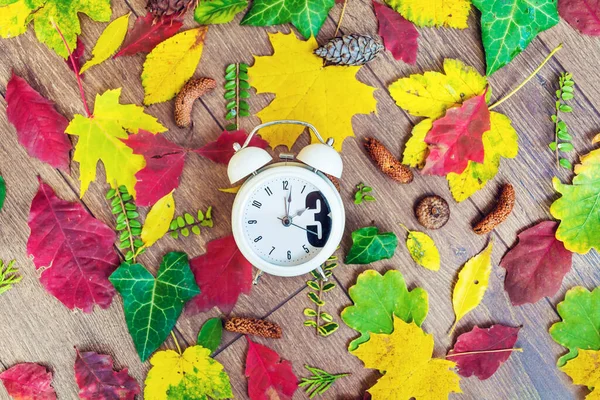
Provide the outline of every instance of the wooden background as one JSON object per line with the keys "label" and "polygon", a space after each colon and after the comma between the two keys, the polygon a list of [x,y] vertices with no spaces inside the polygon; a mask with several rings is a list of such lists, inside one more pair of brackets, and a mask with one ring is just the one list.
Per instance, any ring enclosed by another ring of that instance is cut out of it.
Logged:
{"label": "wooden background", "polygon": [[[418,64],[412,66],[396,61],[386,51],[360,71],[357,78],[377,88],[378,114],[356,116],[352,121],[357,138],[347,139],[343,148],[345,168],[341,191],[347,208],[347,230],[339,255],[349,251],[351,230],[371,224],[405,237],[400,222],[415,230],[420,228],[412,212],[416,199],[433,192],[450,200],[451,220],[443,229],[429,232],[441,250],[443,264],[437,273],[414,265],[402,240],[393,259],[366,266],[339,266],[334,273],[339,287],[326,294],[326,309],[337,316],[351,302],[346,291],[366,268],[401,270],[411,288],[421,286],[429,292],[431,309],[423,327],[436,338],[435,356],[443,357],[455,339],[447,334],[454,317],[451,305],[451,292],[459,267],[485,247],[490,237],[476,236],[469,226],[491,208],[502,183],[511,182],[516,188],[517,204],[511,218],[491,234],[495,240],[493,255],[494,266],[489,288],[481,305],[462,320],[456,334],[497,323],[522,327],[517,344],[525,352],[515,354],[486,382],[473,377],[461,381],[464,399],[582,399],[587,389],[575,386],[555,366],[556,358],[566,350],[553,341],[546,330],[559,319],[555,308],[568,289],[579,284],[590,289],[600,282],[598,253],[577,256],[558,294],[532,305],[512,307],[503,288],[504,270],[496,266],[505,252],[514,244],[518,232],[549,216],[549,206],[556,196],[550,181],[556,173],[564,182],[572,178],[566,170],[557,171],[547,146],[554,134],[551,119],[558,74],[563,71],[572,71],[577,86],[573,114],[564,116],[575,138],[576,153],[585,154],[599,125],[600,81],[596,78],[600,51],[598,42],[573,30],[564,22],[537,37],[525,52],[490,78],[494,100],[503,96],[526,77],[560,41],[566,46],[525,88],[497,109],[511,118],[519,135],[520,152],[515,160],[503,160],[498,177],[470,199],[459,204],[452,201],[445,178],[417,175],[412,185],[395,184],[377,170],[365,154],[361,142],[364,137],[375,136],[400,156],[413,125],[419,121],[396,106],[385,88],[396,79],[428,70],[440,70],[444,58],[459,58],[484,73],[484,55],[480,40],[479,13],[472,11],[467,30],[420,29]],[[102,166],[98,166],[98,178],[80,201],[77,163],[72,163],[70,176],[29,157],[17,142],[15,131],[6,118],[5,86],[13,69],[43,95],[56,102],[58,110],[68,118],[84,112],[73,73],[59,57],[36,40],[31,26],[26,34],[0,43],[0,172],[7,181],[8,199],[0,215],[0,259],[16,259],[24,280],[0,299],[0,368],[27,361],[43,363],[54,372],[53,384],[61,400],[78,398],[73,369],[76,347],[112,355],[118,368],[126,367],[142,385],[150,363],[141,363],[127,331],[120,298],[116,296],[110,308],[87,314],[70,311],[42,289],[33,264],[26,254],[27,220],[30,204],[38,186],[37,174],[53,187],[61,198],[80,202],[96,217],[114,228],[114,221],[104,194],[107,189]],[[285,337],[280,340],[261,340],[291,362],[298,377],[307,376],[304,363],[333,372],[352,372],[324,396],[328,399],[356,399],[379,378],[377,372],[364,369],[361,362],[346,351],[347,343],[358,334],[341,323],[340,331],[328,338],[317,337],[311,328],[303,327],[302,309],[309,305],[305,277],[287,278],[264,276],[249,296],[242,296],[232,314],[267,318],[282,325]],[[217,138],[224,126],[223,74],[226,64],[236,62],[253,63],[253,55],[272,54],[266,32],[289,31],[287,26],[260,28],[239,26],[240,15],[234,22],[209,28],[202,59],[195,75],[215,78],[219,88],[195,104],[192,129],[178,129],[173,122],[173,101],[146,108],[170,129],[167,138],[193,149]],[[225,168],[190,153],[175,197],[178,213],[214,206],[215,228],[182,240],[164,238],[139,260],[155,272],[164,252],[184,249],[192,258],[204,253],[207,241],[229,235],[232,195],[216,191],[228,185]],[[84,88],[91,107],[96,93],[122,86],[121,103],[142,104],[143,94],[140,78],[144,54],[107,61],[85,73]],[[216,357],[230,375],[236,398],[247,398],[244,372],[246,341],[238,335],[226,334]],[[370,0],[350,0],[341,33],[377,34],[377,25]],[[216,310],[195,316],[181,315],[175,331],[182,345],[193,344],[203,321],[220,313]],[[94,22],[82,15],[82,39],[87,47],[86,58],[106,24]],[[145,14],[145,0],[113,0],[113,19],[131,11],[134,17]],[[361,181],[373,186],[377,202],[359,206],[352,204],[354,186]],[[334,6],[317,40],[321,43],[332,37],[342,5]],[[253,114],[269,103],[271,96],[253,96],[250,102]],[[242,119],[242,128],[250,129],[259,122],[256,118]],[[187,15],[185,28],[196,26],[191,16]],[[308,141],[305,136],[294,148],[295,152]],[[162,348],[174,348],[170,338]],[[0,398],[9,397],[1,386]],[[300,390],[294,398],[307,398]]]}

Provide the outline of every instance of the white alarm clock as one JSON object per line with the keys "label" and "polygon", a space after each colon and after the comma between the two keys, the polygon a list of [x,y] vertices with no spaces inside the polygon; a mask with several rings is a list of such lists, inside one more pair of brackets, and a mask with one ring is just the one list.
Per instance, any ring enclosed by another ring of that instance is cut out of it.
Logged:
{"label": "white alarm clock", "polygon": [[[333,138],[325,142],[313,125],[304,122],[289,120],[266,122],[258,126],[249,134],[244,144],[234,144],[235,153],[228,164],[228,175],[232,184],[250,175],[240,188],[234,202],[232,210],[232,225],[233,235],[238,247],[247,260],[257,268],[269,274],[281,276],[296,276],[318,269],[334,253],[342,239],[345,223],[345,212],[341,196],[325,173],[340,179],[343,168],[341,157],[332,147]],[[258,147],[247,147],[258,129],[278,124],[298,124],[309,128],[321,143],[312,144],[303,148],[296,157],[299,162],[294,162],[291,154],[280,154],[281,162],[270,164],[273,159],[267,151]]]}

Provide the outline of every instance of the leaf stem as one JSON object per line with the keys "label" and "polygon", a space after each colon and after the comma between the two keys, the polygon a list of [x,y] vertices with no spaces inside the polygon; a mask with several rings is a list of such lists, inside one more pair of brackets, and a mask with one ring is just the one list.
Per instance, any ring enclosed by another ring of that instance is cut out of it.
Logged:
{"label": "leaf stem", "polygon": [[[320,304],[317,304],[316,329],[316,335],[319,336],[319,331],[321,318],[320,316],[321,312],[321,308]],[[321,299],[323,288],[323,281],[322,279],[318,279],[319,288],[318,297],[320,302],[322,301]]]}
{"label": "leaf stem", "polygon": [[181,347],[180,346],[176,337],[176,336],[172,330],[170,333],[176,346],[177,350],[180,355],[182,355]]}
{"label": "leaf stem", "polygon": [[82,83],[81,78],[77,64],[76,64],[71,51],[66,41],[66,40],[58,26],[52,20],[51,22],[53,26],[59,34],[67,50],[71,64],[74,70],[76,77],[79,89],[80,94],[85,110],[87,117],[91,117],[92,115],[89,109],[86,99]]}
{"label": "leaf stem", "polygon": [[337,37],[338,34],[344,17],[347,5],[347,4],[349,0],[344,0],[344,1],[340,15],[337,25],[334,37]]}
{"label": "leaf stem", "polygon": [[511,97],[515,94],[533,78],[554,55],[556,53],[562,48],[562,43],[557,46],[557,47],[553,49],[539,66],[519,85],[503,98],[487,108],[491,110],[498,106]]}
{"label": "leaf stem", "polygon": [[136,263],[136,260],[138,253],[135,248],[133,235],[131,229],[130,225],[129,220],[127,217],[127,212],[121,193],[118,186],[117,186],[115,182],[116,189],[116,193],[119,199],[122,212],[126,215],[126,219],[125,217],[124,221],[126,224],[126,228],[129,233],[130,250],[131,250],[133,254],[133,258],[132,259],[133,263]]}
{"label": "leaf stem", "polygon": [[455,353],[449,354],[445,356],[446,358],[459,356],[468,355],[483,354],[487,354],[503,352],[523,352],[523,348],[512,348],[508,349],[501,349],[489,350],[473,351],[469,352]]}
{"label": "leaf stem", "polygon": [[240,130],[239,123],[240,102],[239,92],[241,90],[239,89],[240,81],[239,75],[240,71],[240,63],[236,63],[236,130]]}

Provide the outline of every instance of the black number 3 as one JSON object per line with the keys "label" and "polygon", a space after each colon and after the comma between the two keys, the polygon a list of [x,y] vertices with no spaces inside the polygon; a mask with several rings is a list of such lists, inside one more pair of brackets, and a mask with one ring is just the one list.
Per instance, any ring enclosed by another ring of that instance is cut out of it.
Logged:
{"label": "black number 3", "polygon": [[328,240],[332,228],[332,224],[329,205],[320,191],[315,191],[308,194],[306,198],[305,205],[308,209],[319,211],[314,214],[314,219],[317,224],[313,225],[307,225],[306,229],[307,229],[317,234],[307,232],[307,239],[310,244],[315,247],[320,248],[324,247]]}

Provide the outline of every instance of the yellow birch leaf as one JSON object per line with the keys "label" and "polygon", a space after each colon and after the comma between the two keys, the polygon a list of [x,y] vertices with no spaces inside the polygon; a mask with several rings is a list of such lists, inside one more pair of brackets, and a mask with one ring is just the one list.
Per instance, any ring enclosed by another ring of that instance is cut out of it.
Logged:
{"label": "yellow birch leaf", "polygon": [[168,232],[170,224],[173,219],[175,210],[175,205],[172,191],[154,204],[148,214],[144,223],[141,234],[141,238],[146,248],[151,246]]}
{"label": "yellow birch leaf", "polygon": [[237,186],[229,188],[220,188],[218,189],[220,192],[234,194],[238,193],[241,187],[241,185],[239,186]]}
{"label": "yellow birch leaf", "polygon": [[220,363],[210,357],[211,351],[198,345],[188,347],[181,355],[172,350],[159,351],[150,360],[151,368],[145,380],[144,399],[149,400],[188,399],[226,399],[233,398],[229,377]]}
{"label": "yellow birch leaf", "polygon": [[[600,387],[600,351],[579,349],[577,357],[568,361],[564,366],[560,367],[560,370],[568,375],[572,379],[574,384],[579,385],[583,385],[592,388]],[[586,400],[596,400],[600,399],[600,389],[594,389],[591,393],[586,396]]]}
{"label": "yellow birch leaf", "polygon": [[130,13],[129,13],[114,20],[107,26],[98,39],[92,51],[93,57],[82,66],[80,73],[83,73],[92,66],[97,65],[105,61],[115,53],[121,45],[127,32]]}
{"label": "yellow birch leaf", "polygon": [[467,261],[467,262],[461,270],[458,276],[458,280],[454,288],[453,295],[453,307],[455,314],[455,321],[451,331],[453,331],[459,321],[469,312],[478,306],[482,300],[487,289],[490,274],[492,269],[491,256],[493,245],[491,241],[486,248],[476,256]]}
{"label": "yellow birch leaf", "polygon": [[[293,34],[274,33],[269,35],[275,54],[268,56],[255,56],[255,64],[248,70],[251,82],[257,93],[275,93],[275,99],[256,115],[264,122],[282,119],[302,120],[313,124],[324,138],[334,137],[334,147],[339,151],[345,138],[354,136],[351,119],[354,114],[367,114],[376,111],[376,101],[373,95],[375,88],[358,81],[356,75],[361,67],[355,66],[323,66],[323,59],[315,55],[314,50],[319,46],[313,36],[306,41],[300,40]],[[261,129],[261,136],[273,148],[279,145],[284,145],[289,148],[294,144],[300,134],[304,131],[304,127],[292,125],[279,125]],[[311,142],[316,143],[317,139],[311,135]]]}
{"label": "yellow birch leaf", "polygon": [[143,108],[132,104],[123,105],[119,103],[121,88],[117,88],[96,96],[93,115],[87,117],[76,114],[64,132],[79,137],[75,149],[73,159],[80,163],[80,179],[81,183],[80,196],[83,197],[90,184],[96,177],[96,166],[99,161],[103,162],[108,183],[114,186],[124,185],[130,194],[135,195],[135,174],[145,166],[144,156],[133,154],[132,149],[125,145],[122,140],[128,138],[128,132],[135,133],[142,129],[152,133],[164,132],[168,129],[162,125],[152,116],[145,113]]}
{"label": "yellow birch leaf", "polygon": [[405,227],[408,233],[406,244],[411,256],[416,263],[432,271],[438,271],[440,267],[440,254],[432,238],[423,232],[411,231]]}
{"label": "yellow birch leaf", "polygon": [[369,341],[361,344],[358,348],[350,352],[364,362],[365,367],[379,370],[383,375],[368,391],[371,395],[373,400],[404,400],[413,398],[419,400],[434,400],[447,399],[451,392],[461,393],[459,382],[460,378],[456,372],[452,370],[456,364],[448,360],[432,358],[434,343],[433,336],[427,334],[413,322],[409,324],[394,315],[394,331],[390,334],[383,334],[371,333]]}
{"label": "yellow birch leaf", "polygon": [[433,119],[425,119],[413,127],[411,138],[407,141],[403,155],[402,163],[412,167],[423,168],[425,164],[429,151],[428,145],[425,141],[426,134],[432,129]]}
{"label": "yellow birch leaf", "polygon": [[[456,59],[444,59],[444,73],[433,71],[428,71],[421,74],[414,74],[396,81],[389,86],[389,91],[398,106],[415,116],[422,116],[435,119],[443,116],[448,108],[459,106],[466,100],[482,94],[488,85],[486,77],[482,76],[473,68]],[[491,97],[491,91],[489,87],[486,96],[486,101]]]}
{"label": "yellow birch leaf", "polygon": [[144,63],[141,78],[145,93],[144,104],[148,105],[166,101],[171,99],[180,91],[183,86],[193,75],[200,61],[203,49],[203,45],[208,27],[202,25],[201,27],[184,31],[169,38],[160,43],[148,54]]}
{"label": "yellow birch leaf", "polygon": [[471,8],[471,4],[470,0],[383,0],[404,17],[420,27],[445,26],[453,28],[463,29],[467,28],[467,21]]}

